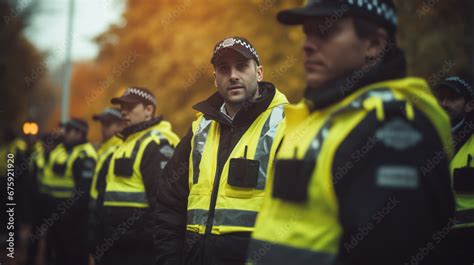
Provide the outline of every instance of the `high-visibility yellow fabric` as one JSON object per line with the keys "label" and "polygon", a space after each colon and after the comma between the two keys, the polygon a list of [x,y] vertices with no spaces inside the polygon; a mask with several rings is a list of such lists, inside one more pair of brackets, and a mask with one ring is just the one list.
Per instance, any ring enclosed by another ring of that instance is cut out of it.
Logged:
{"label": "high-visibility yellow fabric", "polygon": [[[308,186],[308,199],[304,202],[297,202],[273,197],[272,192],[275,170],[270,172],[264,204],[257,220],[255,231],[252,236],[256,241],[288,247],[287,256],[306,253],[313,264],[326,264],[337,255],[342,230],[339,220],[339,208],[333,184],[333,163],[336,152],[352,130],[370,113],[375,110],[376,117],[380,121],[385,120],[384,103],[395,100],[405,102],[405,108],[406,118],[411,121],[414,117],[414,107],[422,111],[433,124],[442,140],[449,157],[452,156],[452,147],[449,142],[449,120],[430,91],[428,85],[424,80],[416,78],[406,78],[377,83],[361,88],[338,103],[323,109],[311,112],[305,102],[288,106],[285,110],[288,126],[284,140],[278,154],[276,163],[293,160],[303,163],[311,163],[310,178]],[[307,155],[318,149],[313,158]],[[280,264],[286,264],[287,260],[281,260]],[[289,174],[282,177],[293,178]]]}
{"label": "high-visibility yellow fabric", "polygon": [[[172,131],[171,124],[166,121],[162,121],[156,125],[128,136],[116,149],[110,162],[106,179],[106,189],[104,201],[104,206],[121,207],[128,207],[145,208],[149,206],[145,191],[145,188],[140,170],[141,161],[146,147],[152,140],[159,144],[165,140],[172,146],[176,146],[179,141],[179,137]],[[129,176],[116,175],[114,172],[117,163],[124,160],[128,161],[127,170],[131,171]]]}
{"label": "high-visibility yellow fabric", "polygon": [[[474,192],[462,193],[455,191],[456,207],[457,213],[467,212],[471,212],[469,220],[457,220],[461,223],[457,225],[456,224],[455,228],[466,227],[474,227]],[[474,159],[474,135],[472,135],[467,141],[460,149],[456,154],[450,164],[451,173],[453,176],[456,169],[467,168],[465,167],[474,169],[474,161],[472,161],[470,165],[467,164],[469,155]]]}
{"label": "high-visibility yellow fabric", "polygon": [[119,137],[115,136],[113,136],[102,144],[100,148],[99,148],[97,152],[98,158],[92,183],[90,193],[90,197],[95,200],[97,199],[98,195],[97,187],[97,183],[98,175],[104,165],[105,162],[110,155],[117,149],[118,145],[122,143],[122,141]]}
{"label": "high-visibility yellow fabric", "polygon": [[69,154],[63,144],[59,144],[50,154],[50,158],[45,168],[45,175],[43,183],[47,190],[49,195],[55,198],[64,199],[72,197],[73,195],[75,184],[73,176],[73,167],[74,163],[78,158],[82,159],[87,157],[96,159],[97,154],[91,143],[85,143],[75,146]]}
{"label": "high-visibility yellow fabric", "polygon": [[[285,126],[283,108],[288,102],[283,94],[276,90],[275,96],[267,109],[259,115],[246,131],[232,150],[223,167],[219,184],[211,233],[216,234],[223,234],[237,232],[253,231],[256,216],[262,204],[268,169],[272,167],[276,149],[283,136],[283,131]],[[193,136],[191,143],[192,148],[189,163],[189,183],[190,191],[188,199],[188,207],[187,230],[201,234],[205,233],[207,220],[209,216],[211,200],[217,167],[221,123],[213,120],[208,120],[201,114],[198,119],[192,124]],[[239,187],[229,184],[229,173],[232,159],[243,158],[247,146],[247,159],[258,161],[259,165],[257,182],[255,187]]]}

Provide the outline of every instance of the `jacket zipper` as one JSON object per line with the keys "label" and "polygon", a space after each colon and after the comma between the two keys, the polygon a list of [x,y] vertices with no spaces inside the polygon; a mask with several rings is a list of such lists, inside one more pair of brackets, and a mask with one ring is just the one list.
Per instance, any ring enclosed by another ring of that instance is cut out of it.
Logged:
{"label": "jacket zipper", "polygon": [[[229,157],[232,151],[233,150],[228,150],[229,153],[226,160],[222,162],[217,169],[216,174],[214,178],[213,190],[212,191],[210,204],[207,222],[206,223],[205,236],[211,234],[212,230],[213,222],[215,214],[215,210],[219,188],[222,171],[226,161]],[[230,148],[232,142],[234,130],[234,127],[231,123],[230,128],[231,132],[230,133],[230,139],[229,137],[230,142],[228,143]]]}

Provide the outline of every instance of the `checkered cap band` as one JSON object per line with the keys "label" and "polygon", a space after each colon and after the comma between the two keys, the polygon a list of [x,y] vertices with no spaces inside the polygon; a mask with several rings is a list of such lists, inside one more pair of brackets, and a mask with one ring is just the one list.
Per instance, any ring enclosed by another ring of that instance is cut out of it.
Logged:
{"label": "checkered cap band", "polygon": [[396,12],[394,8],[384,3],[380,0],[346,0],[349,5],[359,8],[362,8],[382,18],[397,27],[398,21],[396,13]]}
{"label": "checkered cap band", "polygon": [[239,45],[243,47],[247,50],[252,54],[253,54],[257,61],[260,61],[257,53],[255,48],[250,44],[246,42],[243,40],[235,38],[228,38],[224,40],[218,45],[217,45],[214,51],[214,55],[215,54],[220,50],[226,48],[231,47],[235,45]]}
{"label": "checkered cap band", "polygon": [[156,101],[155,97],[151,94],[147,93],[147,92],[142,90],[138,88],[129,88],[125,91],[124,96],[130,95],[131,94],[136,95],[151,102],[155,105],[156,105]]}
{"label": "checkered cap band", "polygon": [[474,98],[474,91],[469,83],[468,83],[463,79],[457,76],[452,76],[454,77],[449,77],[444,80],[450,82],[455,82],[463,86],[465,89],[470,95],[470,96]]}

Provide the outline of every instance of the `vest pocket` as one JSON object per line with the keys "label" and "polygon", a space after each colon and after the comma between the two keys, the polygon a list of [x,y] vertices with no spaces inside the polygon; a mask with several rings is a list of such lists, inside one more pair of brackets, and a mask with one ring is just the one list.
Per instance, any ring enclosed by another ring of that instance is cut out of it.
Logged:
{"label": "vest pocket", "polygon": [[467,194],[474,194],[474,168],[470,167],[465,167],[461,168],[458,168],[454,169],[453,176],[453,187],[456,193]]}
{"label": "vest pocket", "polygon": [[53,172],[57,174],[57,175],[64,176],[65,174],[66,168],[66,164],[62,164],[56,163],[53,166]]}
{"label": "vest pocket", "polygon": [[133,163],[134,161],[130,158],[118,158],[120,159],[115,159],[114,171],[114,175],[120,177],[131,177],[133,173]]}
{"label": "vest pocket", "polygon": [[242,188],[255,188],[257,185],[260,164],[258,160],[252,160],[240,158],[236,159],[230,159],[228,177],[228,184],[235,187]]}
{"label": "vest pocket", "polygon": [[295,202],[305,202],[308,197],[308,189],[309,184],[315,164],[315,161],[297,160],[292,159],[290,160],[277,160],[275,163],[275,172],[272,195],[273,197]]}

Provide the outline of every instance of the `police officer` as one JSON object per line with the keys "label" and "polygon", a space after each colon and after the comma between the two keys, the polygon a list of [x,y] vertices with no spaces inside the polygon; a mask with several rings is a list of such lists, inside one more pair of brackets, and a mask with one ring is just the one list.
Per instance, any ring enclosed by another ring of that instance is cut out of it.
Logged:
{"label": "police officer", "polygon": [[54,221],[50,229],[52,247],[55,254],[55,264],[83,264],[87,263],[87,232],[88,192],[90,188],[96,161],[96,152],[92,144],[87,141],[88,125],[83,119],[73,118],[64,124],[65,131],[64,136],[64,142],[60,144],[51,152],[49,161],[45,168],[44,184],[51,198],[50,212],[50,216]]}
{"label": "police officer", "polygon": [[93,120],[100,122],[102,139],[102,143],[97,152],[98,158],[90,191],[90,196],[91,198],[89,212],[89,245],[91,253],[93,253],[98,243],[103,239],[102,235],[103,231],[102,227],[102,223],[99,218],[100,207],[103,205],[103,201],[105,190],[107,170],[113,153],[122,141],[119,137],[114,135],[123,129],[120,110],[115,108],[105,108],[102,112],[93,116]]}
{"label": "police officer", "polygon": [[[44,220],[49,217],[48,198],[48,191],[44,184],[46,166],[49,160],[51,151],[62,141],[61,133],[58,131],[54,133],[48,133],[42,136],[39,141],[35,143],[31,161],[32,173],[35,184],[31,196],[33,201],[31,205],[34,206],[30,210],[33,216],[32,229],[32,233],[30,237],[28,249],[28,256],[26,264],[36,264],[40,241],[47,238],[47,230],[42,227]],[[51,245],[45,239],[44,243],[46,251],[44,256],[47,264],[51,263],[52,257]]]}
{"label": "police officer", "polygon": [[281,11],[277,19],[285,25],[302,25],[306,37],[303,47],[307,87],[304,100],[286,111],[288,128],[278,154],[264,206],[258,217],[248,260],[252,264],[398,264],[436,264],[434,257],[439,238],[433,238],[435,233],[448,226],[449,219],[453,214],[453,197],[450,187],[448,162],[451,149],[449,142],[449,121],[423,79],[406,77],[404,55],[395,42],[397,19],[395,7],[392,1],[314,0],[308,2],[305,7]]}
{"label": "police officer", "polygon": [[281,139],[284,126],[283,105],[287,103],[286,97],[275,88],[273,84],[263,81],[263,68],[256,50],[248,40],[240,37],[231,37],[218,42],[214,48],[211,61],[215,72],[215,84],[218,91],[206,100],[193,106],[199,113],[189,132],[178,146],[175,154],[167,166],[158,190],[158,210],[156,216],[159,223],[157,229],[158,264],[181,264],[181,257],[183,264],[203,265],[226,264],[244,264],[250,235],[253,230],[255,219],[262,203],[267,171],[271,166],[277,146]]}
{"label": "police officer", "polygon": [[451,76],[442,81],[436,88],[437,96],[441,105],[446,111],[450,117],[452,124],[453,141],[455,146],[455,155],[450,164],[450,168],[451,172],[456,201],[456,224],[450,234],[446,245],[450,248],[451,262],[457,264],[470,264],[474,259],[474,253],[470,250],[474,244],[474,163],[471,161],[474,156],[474,121],[473,117],[474,101],[474,90],[469,79],[463,76]]}
{"label": "police officer", "polygon": [[100,212],[104,225],[104,240],[100,242],[92,256],[102,264],[154,264],[154,253],[152,252],[153,240],[151,232],[153,226],[149,214],[154,210],[156,203],[156,190],[157,182],[165,165],[170,158],[179,140],[178,136],[172,131],[171,124],[160,117],[155,117],[156,103],[156,98],[147,88],[129,87],[122,96],[111,100],[111,104],[120,104],[121,117],[125,127],[120,134],[123,141],[116,149],[111,158],[106,177],[106,188],[104,198],[104,205]]}

